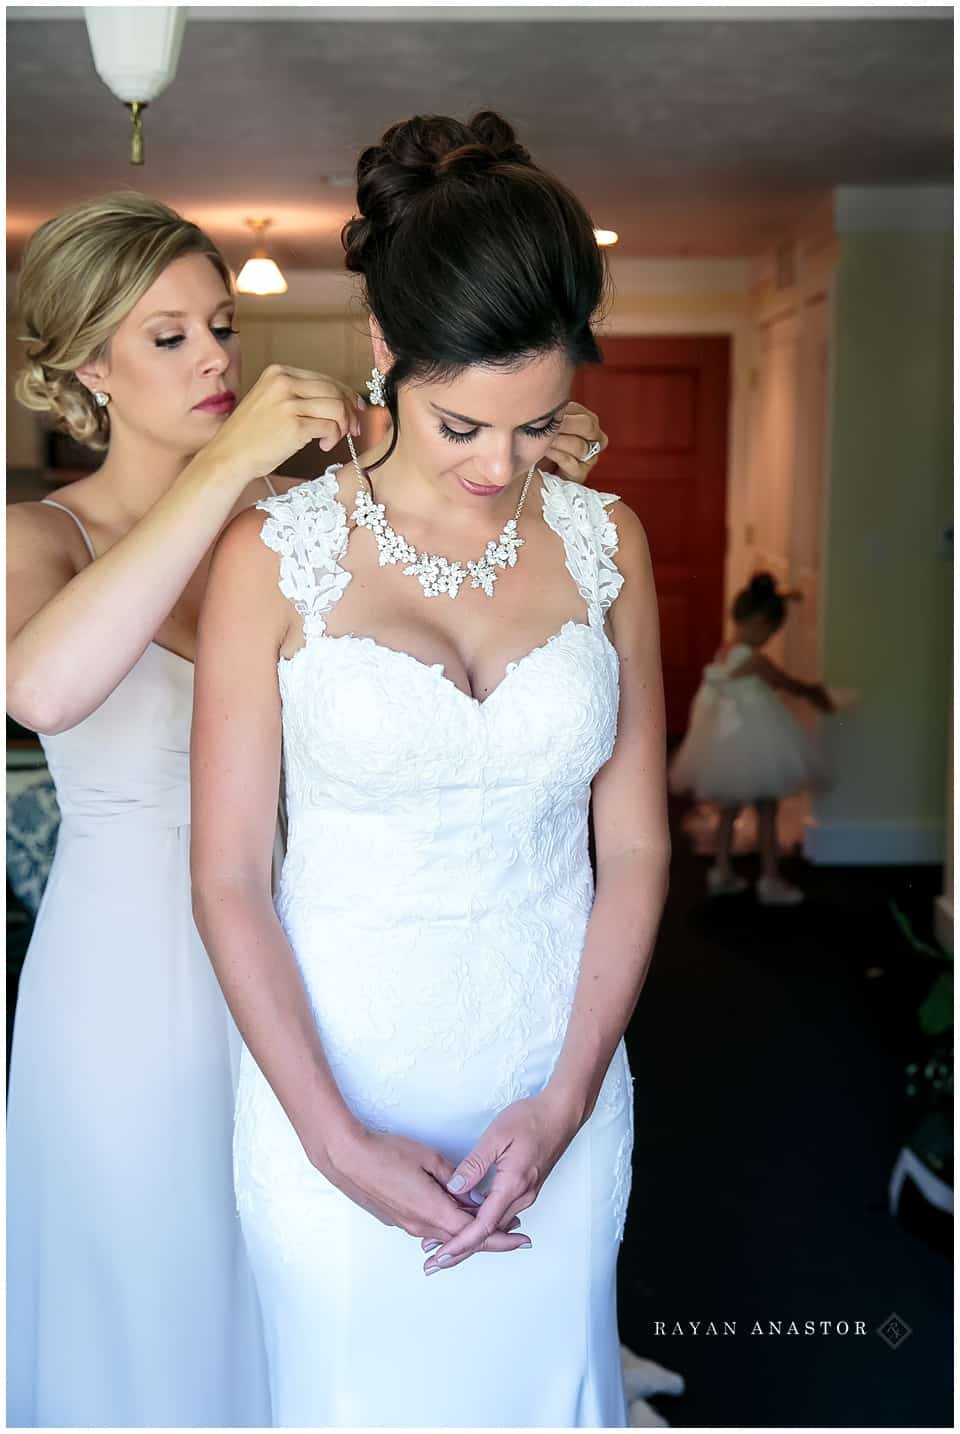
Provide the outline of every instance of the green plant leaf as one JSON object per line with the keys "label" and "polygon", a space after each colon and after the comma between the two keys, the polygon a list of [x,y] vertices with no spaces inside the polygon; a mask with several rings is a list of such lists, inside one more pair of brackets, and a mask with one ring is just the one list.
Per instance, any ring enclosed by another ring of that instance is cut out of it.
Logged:
{"label": "green plant leaf", "polygon": [[924,1032],[929,1035],[938,1035],[950,1029],[953,1024],[953,971],[941,973],[938,975],[918,1012],[919,1023]]}

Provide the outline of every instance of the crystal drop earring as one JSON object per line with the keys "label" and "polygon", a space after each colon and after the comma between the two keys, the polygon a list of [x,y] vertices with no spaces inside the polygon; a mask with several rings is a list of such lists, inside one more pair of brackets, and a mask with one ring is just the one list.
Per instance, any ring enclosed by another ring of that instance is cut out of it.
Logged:
{"label": "crystal drop earring", "polygon": [[97,390],[99,391],[94,391],[93,396],[96,404],[100,407],[106,407],[110,401],[110,397],[107,393]]}
{"label": "crystal drop earring", "polygon": [[385,395],[384,391],[385,377],[375,365],[372,370],[372,377],[366,383],[370,396],[370,403],[375,406],[386,406]]}

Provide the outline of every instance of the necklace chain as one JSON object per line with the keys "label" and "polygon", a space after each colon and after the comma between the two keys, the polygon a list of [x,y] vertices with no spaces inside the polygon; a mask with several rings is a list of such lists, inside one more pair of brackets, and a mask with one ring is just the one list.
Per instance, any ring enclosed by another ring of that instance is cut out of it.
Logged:
{"label": "necklace chain", "polygon": [[446,594],[453,600],[469,575],[471,588],[480,588],[491,598],[499,570],[516,565],[518,549],[525,543],[516,530],[535,467],[529,470],[513,517],[507,521],[498,539],[489,541],[481,559],[464,563],[429,553],[420,553],[386,522],[384,505],[373,502],[372,486],[358,459],[352,438],[348,433],[347,439],[354,466],[365,488],[358,488],[352,520],[359,526],[369,528],[377,541],[380,566],[405,562],[404,573],[417,577],[426,598]]}

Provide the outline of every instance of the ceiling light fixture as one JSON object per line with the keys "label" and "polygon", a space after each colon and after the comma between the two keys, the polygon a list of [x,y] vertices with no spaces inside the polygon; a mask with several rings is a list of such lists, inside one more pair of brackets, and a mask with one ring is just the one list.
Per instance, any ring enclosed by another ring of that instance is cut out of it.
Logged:
{"label": "ceiling light fixture", "polygon": [[[279,268],[260,242],[241,270],[236,285],[238,292],[263,296],[287,292],[288,286]],[[244,221],[254,232],[259,239],[272,221],[268,218],[258,219],[248,219]]]}
{"label": "ceiling light fixture", "polygon": [[596,242],[599,246],[609,246],[617,243],[619,239],[619,235],[617,231],[602,229],[594,229],[594,235]]}
{"label": "ceiling light fixture", "polygon": [[138,165],[144,164],[142,111],[169,86],[175,76],[187,14],[186,6],[144,6],[140,7],[84,6],[84,16],[96,72],[106,86],[130,110],[132,123],[130,163]]}

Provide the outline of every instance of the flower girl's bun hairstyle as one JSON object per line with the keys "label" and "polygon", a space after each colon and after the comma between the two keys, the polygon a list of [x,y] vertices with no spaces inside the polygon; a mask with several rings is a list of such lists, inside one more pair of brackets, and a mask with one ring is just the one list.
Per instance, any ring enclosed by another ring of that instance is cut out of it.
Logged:
{"label": "flower girl's bun hairstyle", "polygon": [[362,151],[357,166],[357,214],[341,230],[347,268],[362,277],[363,298],[378,323],[393,359],[384,392],[396,429],[396,390],[405,381],[443,381],[474,364],[512,366],[558,348],[576,365],[603,361],[590,325],[604,300],[608,280],[605,256],[596,243],[590,216],[566,186],[536,165],[505,119],[485,110],[466,123],[445,116],[419,115],[388,128],[379,143]]}
{"label": "flower girl's bun hairstyle", "polygon": [[118,326],[171,261],[193,252],[205,255],[216,268],[228,292],[232,292],[231,272],[219,250],[202,230],[165,205],[136,191],[123,191],[77,205],[42,224],[27,241],[18,277],[17,300],[26,360],[15,385],[16,398],[28,409],[53,414],[56,427],[66,430],[75,440],[99,451],[109,446],[109,420],[106,408],[99,407],[74,370],[104,353]]}
{"label": "flower girl's bun hairstyle", "polygon": [[801,594],[795,591],[778,591],[775,577],[766,571],[753,574],[749,584],[738,593],[733,604],[732,613],[735,620],[743,621],[757,615],[762,615],[777,628],[782,625],[786,615],[786,604],[788,600],[799,599]]}

